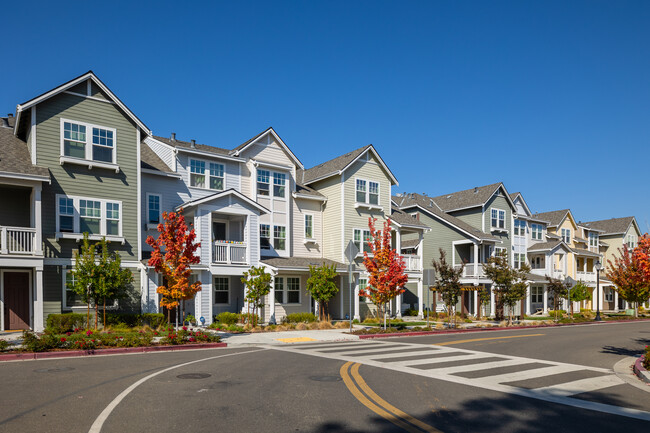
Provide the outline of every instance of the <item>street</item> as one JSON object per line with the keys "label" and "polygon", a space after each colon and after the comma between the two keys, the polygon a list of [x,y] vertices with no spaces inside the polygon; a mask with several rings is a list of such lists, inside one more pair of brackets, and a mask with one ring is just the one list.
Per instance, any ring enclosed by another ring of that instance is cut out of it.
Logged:
{"label": "street", "polygon": [[630,384],[614,372],[614,365],[627,357],[638,356],[645,345],[650,344],[650,322],[529,329],[326,343],[304,343],[177,352],[13,362],[0,365],[3,394],[0,410],[0,431],[95,432],[250,431],[352,432],[451,432],[646,431],[650,426],[650,386]]}

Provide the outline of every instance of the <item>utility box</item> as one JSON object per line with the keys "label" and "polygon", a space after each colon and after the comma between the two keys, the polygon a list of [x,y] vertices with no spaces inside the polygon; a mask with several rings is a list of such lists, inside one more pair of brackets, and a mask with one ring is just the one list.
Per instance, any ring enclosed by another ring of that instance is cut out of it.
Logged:
{"label": "utility box", "polygon": [[634,316],[634,309],[626,309],[625,311],[625,315],[630,316]]}

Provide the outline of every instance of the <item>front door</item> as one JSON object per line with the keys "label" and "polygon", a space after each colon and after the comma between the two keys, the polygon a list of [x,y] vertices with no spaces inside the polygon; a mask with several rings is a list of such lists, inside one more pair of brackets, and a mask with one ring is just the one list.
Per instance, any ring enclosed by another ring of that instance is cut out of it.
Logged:
{"label": "front door", "polygon": [[29,291],[29,273],[25,272],[4,272],[4,324],[5,330],[26,330],[30,329],[30,311],[29,304],[30,300]]}

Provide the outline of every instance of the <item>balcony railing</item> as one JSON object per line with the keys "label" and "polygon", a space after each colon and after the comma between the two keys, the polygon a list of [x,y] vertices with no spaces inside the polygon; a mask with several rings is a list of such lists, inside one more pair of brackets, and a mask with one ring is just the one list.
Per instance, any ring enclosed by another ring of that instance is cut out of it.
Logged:
{"label": "balcony railing", "polygon": [[422,272],[421,263],[421,259],[419,255],[402,254],[402,257],[404,261],[405,265],[405,271],[410,272]]}
{"label": "balcony railing", "polygon": [[[465,278],[481,278],[485,277],[483,269],[483,264],[481,263],[476,264],[472,263],[468,263],[464,266],[462,277]],[[461,265],[456,265],[455,268],[457,269],[461,267]]]}
{"label": "balcony railing", "polygon": [[595,282],[596,280],[596,274],[595,272],[581,271],[577,271],[577,279],[586,282]]}
{"label": "balcony railing", "polygon": [[231,241],[215,241],[213,248],[213,263],[228,264],[247,264],[248,262],[247,245],[239,242],[235,243]]}
{"label": "balcony railing", "polygon": [[35,254],[35,246],[36,228],[14,227],[0,226],[0,254],[5,255],[31,255]]}

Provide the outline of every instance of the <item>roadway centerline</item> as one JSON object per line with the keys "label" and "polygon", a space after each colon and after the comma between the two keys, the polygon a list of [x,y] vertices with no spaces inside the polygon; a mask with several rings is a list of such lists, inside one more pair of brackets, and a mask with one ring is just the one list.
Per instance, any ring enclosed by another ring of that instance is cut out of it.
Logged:
{"label": "roadway centerline", "polygon": [[482,341],[506,339],[521,338],[539,336],[543,336],[547,334],[526,334],[528,335],[504,336],[500,337],[480,338],[474,339],[458,340],[447,342],[437,343],[433,343],[433,345],[442,346],[465,343]]}

